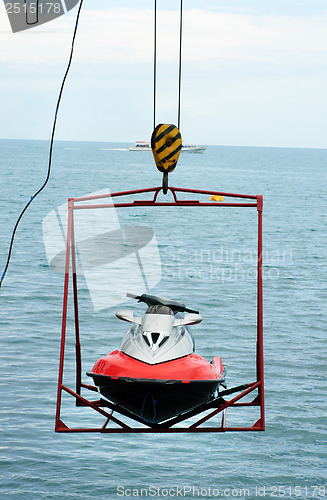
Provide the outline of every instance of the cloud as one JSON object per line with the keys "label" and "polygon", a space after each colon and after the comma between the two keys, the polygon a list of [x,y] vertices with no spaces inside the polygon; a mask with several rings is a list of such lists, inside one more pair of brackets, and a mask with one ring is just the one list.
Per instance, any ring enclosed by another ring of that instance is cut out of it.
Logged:
{"label": "cloud", "polygon": [[[189,141],[217,144],[305,146],[312,147],[326,147],[326,126],[327,102],[325,90],[327,78],[327,12],[320,15],[282,15],[253,12],[242,12],[213,9],[207,10],[192,8],[184,12],[182,114],[182,129]],[[153,11],[149,9],[123,8],[108,8],[101,10],[84,10],[81,15],[72,68],[65,87],[58,126],[58,138],[93,140],[132,140],[148,136],[152,123]],[[0,107],[1,115],[9,117],[0,134],[5,137],[26,137],[26,123],[30,123],[29,137],[44,137],[44,131],[51,120],[59,86],[67,64],[76,15],[76,10],[42,27],[10,35],[6,16],[0,16],[0,71],[5,77],[0,80],[0,90],[3,97]],[[177,11],[158,11],[158,85],[157,118],[168,123],[176,120],[178,41],[179,17]],[[32,95],[37,96],[38,105],[36,109]]]}
{"label": "cloud", "polygon": [[[240,59],[244,61],[270,61],[273,65],[291,57],[302,58],[315,57],[317,64],[323,52],[327,50],[327,38],[326,34],[327,14],[311,16],[292,16],[227,13],[214,10],[191,9],[184,12],[183,63],[201,63],[218,59]],[[81,17],[75,52],[75,62],[103,64],[112,62],[122,64],[152,63],[153,54],[153,11],[149,9],[125,8],[112,8],[101,11],[97,10],[85,10]],[[67,57],[74,24],[74,13],[55,20],[43,27],[10,36],[2,34],[0,60],[12,63],[50,65]],[[158,11],[158,61],[163,62],[177,61],[178,56],[178,13],[171,11]],[[2,33],[8,26],[6,18],[2,15],[0,29]]]}

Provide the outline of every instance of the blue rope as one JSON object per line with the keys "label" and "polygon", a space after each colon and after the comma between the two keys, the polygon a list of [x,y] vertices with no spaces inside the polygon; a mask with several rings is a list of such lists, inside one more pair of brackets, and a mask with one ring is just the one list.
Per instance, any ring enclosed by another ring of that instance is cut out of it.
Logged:
{"label": "blue rope", "polygon": [[153,411],[153,416],[152,420],[149,420],[149,422],[153,422],[155,420],[156,416],[156,411],[155,406],[158,401],[159,400],[155,400],[154,396],[151,394],[147,394],[144,398],[144,399],[141,412],[141,417],[144,418],[143,415],[143,413],[145,406],[146,401],[149,395],[150,396],[152,397]]}

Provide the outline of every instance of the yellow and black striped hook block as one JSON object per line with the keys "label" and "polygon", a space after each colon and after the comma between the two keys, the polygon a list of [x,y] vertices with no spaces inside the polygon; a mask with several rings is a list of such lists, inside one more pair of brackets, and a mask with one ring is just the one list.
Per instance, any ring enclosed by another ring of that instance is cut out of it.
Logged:
{"label": "yellow and black striped hook block", "polygon": [[171,124],[159,124],[153,131],[151,139],[151,146],[156,165],[159,171],[163,173],[163,191],[166,195],[168,188],[168,173],[173,171],[175,169],[180,153],[182,146],[182,140],[180,132],[176,126]]}

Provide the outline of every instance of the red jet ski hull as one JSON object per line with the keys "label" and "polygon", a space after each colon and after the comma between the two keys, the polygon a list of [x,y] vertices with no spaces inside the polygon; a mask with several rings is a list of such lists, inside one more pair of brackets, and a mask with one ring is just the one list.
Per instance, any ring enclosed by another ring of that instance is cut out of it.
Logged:
{"label": "red jet ski hull", "polygon": [[158,364],[152,365],[137,360],[119,351],[114,351],[105,357],[98,360],[88,375],[93,377],[95,385],[99,387],[100,393],[108,399],[136,415],[147,423],[159,423],[209,401],[213,396],[220,384],[224,382],[224,368],[220,358],[216,356],[211,363],[196,354],[191,354],[181,358]]}

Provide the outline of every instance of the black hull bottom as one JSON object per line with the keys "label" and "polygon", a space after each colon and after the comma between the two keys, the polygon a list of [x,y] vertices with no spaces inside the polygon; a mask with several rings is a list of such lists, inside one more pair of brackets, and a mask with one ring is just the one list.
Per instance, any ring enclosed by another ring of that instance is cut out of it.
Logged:
{"label": "black hull bottom", "polygon": [[166,380],[134,379],[130,378],[120,377],[118,379],[92,373],[87,374],[93,377],[95,385],[99,387],[101,394],[111,401],[121,406],[132,413],[136,415],[149,424],[156,424],[178,415],[210,400],[215,392],[221,381],[217,380],[198,380],[185,383],[174,380]]}

